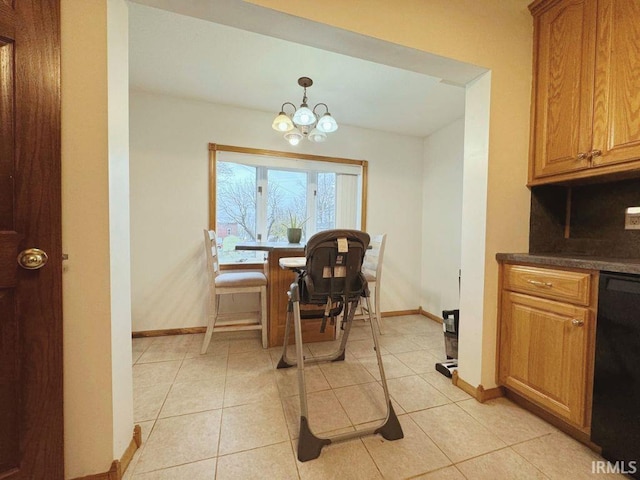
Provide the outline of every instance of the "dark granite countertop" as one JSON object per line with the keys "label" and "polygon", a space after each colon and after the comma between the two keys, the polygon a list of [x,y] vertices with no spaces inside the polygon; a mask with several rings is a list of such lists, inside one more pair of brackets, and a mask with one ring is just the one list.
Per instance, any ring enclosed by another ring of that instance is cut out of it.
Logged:
{"label": "dark granite countertop", "polygon": [[539,254],[517,253],[498,253],[495,258],[499,261],[504,261],[549,266],[576,268],[623,273],[627,273],[640,274],[640,259],[623,259],[609,258],[563,254]]}

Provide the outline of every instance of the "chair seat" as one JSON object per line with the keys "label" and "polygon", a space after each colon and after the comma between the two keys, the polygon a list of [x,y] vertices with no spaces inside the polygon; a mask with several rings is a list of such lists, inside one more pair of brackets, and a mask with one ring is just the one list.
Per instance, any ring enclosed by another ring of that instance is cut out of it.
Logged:
{"label": "chair seat", "polygon": [[220,273],[215,279],[215,283],[216,287],[252,287],[267,285],[267,278],[263,273],[251,271],[241,272],[236,272]]}
{"label": "chair seat", "polygon": [[[261,330],[263,348],[268,348],[267,303],[267,278],[264,273],[257,271],[240,270],[220,272],[220,267],[218,255],[218,241],[215,231],[204,229],[204,243],[208,277],[208,284],[207,327],[201,349],[201,354],[206,354],[214,331],[226,331]],[[230,312],[224,313],[219,312],[220,298],[224,295],[233,295],[240,293],[259,293],[260,310],[254,311]]]}

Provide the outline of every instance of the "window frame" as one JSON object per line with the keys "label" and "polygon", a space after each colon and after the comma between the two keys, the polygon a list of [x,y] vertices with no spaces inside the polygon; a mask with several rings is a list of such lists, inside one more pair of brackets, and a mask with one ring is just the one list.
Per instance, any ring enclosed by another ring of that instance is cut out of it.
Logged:
{"label": "window frame", "polygon": [[[361,219],[361,229],[366,232],[366,223],[368,180],[368,161],[343,158],[298,153],[224,145],[213,143],[209,143],[209,229],[215,230],[216,226],[216,209],[217,205],[216,192],[217,179],[216,174],[217,156],[217,152],[230,152],[262,156],[279,157],[287,158],[295,160],[301,160],[336,163],[343,164],[360,166],[362,170]],[[230,264],[231,268],[235,268],[235,264]],[[256,265],[258,264],[244,264],[242,265]]]}

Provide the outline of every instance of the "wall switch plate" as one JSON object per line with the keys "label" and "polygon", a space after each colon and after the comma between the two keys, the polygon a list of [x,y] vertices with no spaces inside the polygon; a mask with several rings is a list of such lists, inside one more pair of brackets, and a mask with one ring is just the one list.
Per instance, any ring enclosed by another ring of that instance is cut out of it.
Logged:
{"label": "wall switch plate", "polygon": [[625,230],[640,230],[640,207],[628,207],[625,211]]}

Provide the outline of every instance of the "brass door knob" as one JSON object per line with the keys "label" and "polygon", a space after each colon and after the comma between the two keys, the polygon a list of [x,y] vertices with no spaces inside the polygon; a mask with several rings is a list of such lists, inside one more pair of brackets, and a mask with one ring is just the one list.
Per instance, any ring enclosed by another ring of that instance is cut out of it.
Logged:
{"label": "brass door knob", "polygon": [[42,250],[35,248],[31,248],[21,251],[17,258],[18,263],[22,268],[30,270],[40,269],[47,263],[48,259],[48,255]]}
{"label": "brass door knob", "polygon": [[575,326],[579,327],[583,326],[585,322],[583,320],[577,319],[573,319],[572,321],[572,325]]}

